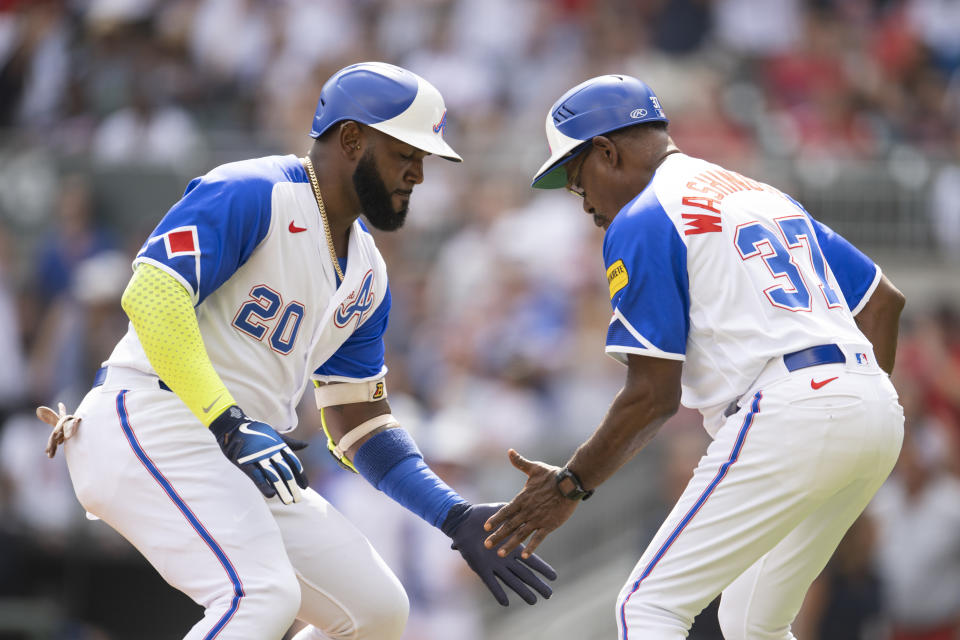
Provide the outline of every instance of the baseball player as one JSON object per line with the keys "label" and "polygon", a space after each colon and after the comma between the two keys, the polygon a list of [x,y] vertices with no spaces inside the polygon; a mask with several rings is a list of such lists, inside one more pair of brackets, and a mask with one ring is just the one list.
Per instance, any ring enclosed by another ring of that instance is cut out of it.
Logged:
{"label": "baseball player", "polygon": [[713,439],[678,502],[630,574],[615,604],[620,639],[669,640],[684,638],[695,616],[722,591],[719,621],[728,640],[792,640],[791,625],[808,587],[895,464],[902,440],[903,413],[888,375],[894,365],[898,320],[905,299],[865,255],[813,217],[798,202],[777,189],[714,164],[682,154],[667,133],[667,118],[656,95],[643,82],[628,76],[610,75],[591,79],[566,92],[547,114],[546,127],[551,156],[534,177],[535,188],[565,187],[583,199],[583,208],[605,232],[603,251],[612,311],[605,351],[627,366],[626,381],[598,428],[561,468],[527,460],[511,449],[510,460],[529,477],[523,490],[486,523],[489,546],[504,554],[529,537],[528,554],[651,438],[680,404],[699,409]]}
{"label": "baseball player", "polygon": [[337,71],[322,88],[310,136],[316,139],[306,157],[276,156],[226,164],[193,181],[140,249],[122,303],[132,325],[97,374],[92,389],[72,416],[41,407],[37,414],[55,426],[48,449],[50,456],[62,442],[74,488],[83,507],[127,537],[169,583],[205,607],[205,616],[184,636],[189,639],[280,639],[296,618],[308,623],[295,640],[330,638],[385,640],[402,636],[409,602],[399,582],[361,533],[308,485],[295,451],[300,444],[280,434],[296,426],[296,407],[307,386],[313,387],[333,456],[408,509],[444,531],[502,605],[509,604],[500,580],[530,604],[552,592],[534,571],[554,580],[555,572],[539,558],[502,557],[484,548],[482,524],[498,505],[470,505],[429,470],[415,444],[390,413],[386,390],[383,338],[391,303],[385,264],[359,214],[380,230],[394,230],[403,224],[412,190],[423,181],[423,159],[431,154],[459,162],[460,158],[442,138],[447,116],[441,95],[429,82],[405,69],[382,63],[362,63]]}

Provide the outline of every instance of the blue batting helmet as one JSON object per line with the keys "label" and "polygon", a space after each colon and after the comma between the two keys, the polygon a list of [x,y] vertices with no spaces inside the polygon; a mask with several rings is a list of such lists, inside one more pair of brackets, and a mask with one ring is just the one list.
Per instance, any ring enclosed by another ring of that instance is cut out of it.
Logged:
{"label": "blue batting helmet", "polygon": [[442,97],[437,89],[423,78],[405,69],[382,62],[366,62],[348,66],[334,74],[324,85],[321,91],[310,135],[316,139],[335,123],[350,120],[365,124],[423,151],[455,161],[463,160],[442,138],[446,122],[446,109]]}
{"label": "blue batting helmet", "polygon": [[546,117],[546,134],[551,156],[536,173],[531,186],[544,189],[565,187],[567,179],[565,166],[593,137],[636,124],[647,122],[668,122],[657,97],[649,86],[637,79],[626,75],[604,75],[587,80],[566,92],[552,107]]}

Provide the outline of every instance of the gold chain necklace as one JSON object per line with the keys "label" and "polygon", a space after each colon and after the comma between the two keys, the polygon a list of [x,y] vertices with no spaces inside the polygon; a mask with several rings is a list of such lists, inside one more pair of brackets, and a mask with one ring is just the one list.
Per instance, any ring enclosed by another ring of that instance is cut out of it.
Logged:
{"label": "gold chain necklace", "polygon": [[344,281],[344,275],[340,267],[333,241],[332,235],[325,208],[314,169],[311,159],[308,156],[303,158],[303,163],[307,171],[312,187],[316,202],[318,205],[325,233],[330,256],[341,283]]}

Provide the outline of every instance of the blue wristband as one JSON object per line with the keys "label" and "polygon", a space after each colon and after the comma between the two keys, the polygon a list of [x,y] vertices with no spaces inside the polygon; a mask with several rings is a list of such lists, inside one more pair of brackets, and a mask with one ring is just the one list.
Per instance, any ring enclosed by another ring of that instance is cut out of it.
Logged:
{"label": "blue wristband", "polygon": [[433,526],[438,527],[444,522],[452,506],[467,502],[435,474],[424,461],[414,441],[404,429],[392,428],[379,433],[361,445],[354,457],[353,462],[360,474],[375,487],[409,510],[415,513]]}

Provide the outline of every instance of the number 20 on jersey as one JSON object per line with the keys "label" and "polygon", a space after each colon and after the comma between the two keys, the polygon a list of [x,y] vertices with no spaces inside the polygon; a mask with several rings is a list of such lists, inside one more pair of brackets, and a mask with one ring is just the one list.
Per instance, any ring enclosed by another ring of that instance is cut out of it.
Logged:
{"label": "number 20 on jersey", "polygon": [[305,305],[295,300],[284,305],[281,294],[264,285],[257,285],[251,289],[249,299],[242,304],[232,323],[235,328],[259,341],[263,341],[269,332],[268,343],[271,349],[285,355],[291,353],[305,313]]}

